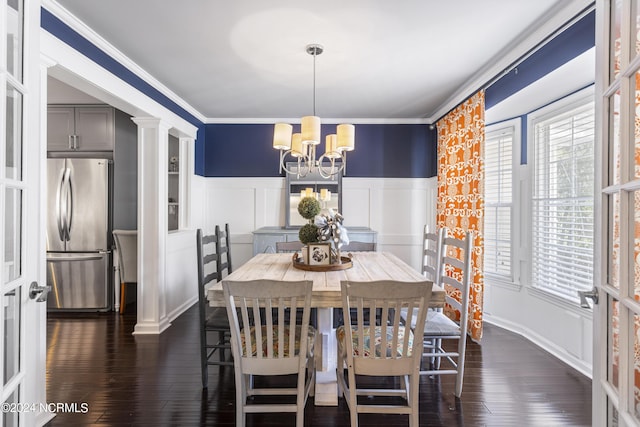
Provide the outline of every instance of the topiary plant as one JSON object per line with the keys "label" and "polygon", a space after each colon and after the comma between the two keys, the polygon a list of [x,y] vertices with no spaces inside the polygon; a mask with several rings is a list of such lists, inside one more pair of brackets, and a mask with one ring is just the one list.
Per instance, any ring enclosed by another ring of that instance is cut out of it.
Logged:
{"label": "topiary plant", "polygon": [[305,197],[301,199],[298,205],[298,211],[302,217],[310,221],[314,219],[316,215],[320,214],[321,208],[319,201],[312,197]]}
{"label": "topiary plant", "polygon": [[306,245],[310,243],[318,242],[318,227],[314,224],[307,224],[302,226],[299,232],[299,239],[302,243]]}

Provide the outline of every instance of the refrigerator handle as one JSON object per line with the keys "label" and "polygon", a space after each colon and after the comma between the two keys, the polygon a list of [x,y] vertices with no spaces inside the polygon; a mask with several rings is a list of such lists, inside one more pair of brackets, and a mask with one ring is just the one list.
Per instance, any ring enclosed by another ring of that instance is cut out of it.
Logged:
{"label": "refrigerator handle", "polygon": [[64,193],[65,174],[66,170],[62,170],[60,176],[57,190],[56,195],[56,220],[58,228],[59,237],[61,241],[65,242],[65,229],[64,224],[66,220],[64,217],[62,200],[63,200]]}
{"label": "refrigerator handle", "polygon": [[65,196],[65,212],[66,222],[65,226],[66,232],[66,239],[68,242],[71,238],[70,234],[71,232],[73,216],[73,188],[71,176],[71,169],[68,167],[65,174],[66,178],[66,186],[67,190]]}

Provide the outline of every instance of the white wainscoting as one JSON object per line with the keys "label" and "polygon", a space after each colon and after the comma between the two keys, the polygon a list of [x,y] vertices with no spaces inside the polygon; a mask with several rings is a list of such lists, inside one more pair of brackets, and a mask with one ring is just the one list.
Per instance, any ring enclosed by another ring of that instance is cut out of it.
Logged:
{"label": "white wainscoting", "polygon": [[166,241],[166,271],[165,275],[166,285],[166,293],[165,300],[167,307],[167,318],[171,322],[196,302],[198,297],[197,290],[196,237],[195,230],[182,230],[168,233]]}
{"label": "white wainscoting", "polygon": [[[425,224],[435,225],[436,178],[418,179],[349,178],[345,177],[343,181],[343,208],[344,224],[348,230],[349,225],[369,227],[378,232],[378,250],[391,252],[419,270],[422,231]],[[234,267],[238,267],[253,256],[253,230],[265,226],[285,226],[285,178],[199,178],[194,181],[192,224],[211,230],[218,224],[223,226],[227,221],[230,225],[232,240],[232,258]]]}
{"label": "white wainscoting", "polygon": [[525,286],[498,284],[493,283],[489,280],[485,280],[484,307],[484,320],[488,322],[504,328],[523,336],[587,376],[591,378],[593,361],[592,354],[593,336],[592,331],[593,327],[591,311],[568,304],[554,297],[546,295],[541,291]]}

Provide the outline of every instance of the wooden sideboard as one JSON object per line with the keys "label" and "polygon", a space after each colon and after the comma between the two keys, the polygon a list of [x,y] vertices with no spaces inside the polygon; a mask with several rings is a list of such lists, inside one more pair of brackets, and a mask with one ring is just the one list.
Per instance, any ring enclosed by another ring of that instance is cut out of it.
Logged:
{"label": "wooden sideboard", "polygon": [[[275,253],[276,242],[293,241],[299,240],[298,236],[299,228],[269,227],[263,227],[253,231],[253,254],[266,253]],[[354,241],[371,242],[377,242],[377,232],[367,227],[356,227],[346,226],[348,234],[350,240]]]}

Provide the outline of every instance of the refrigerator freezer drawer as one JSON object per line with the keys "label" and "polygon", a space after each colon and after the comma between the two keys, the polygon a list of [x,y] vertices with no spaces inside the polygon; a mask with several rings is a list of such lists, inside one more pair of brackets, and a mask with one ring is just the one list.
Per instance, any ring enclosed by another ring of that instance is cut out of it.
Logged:
{"label": "refrigerator freezer drawer", "polygon": [[47,284],[51,286],[51,291],[48,297],[47,306],[50,311],[64,310],[75,311],[105,311],[110,310],[108,278],[109,253],[69,253],[65,254],[47,254]]}

